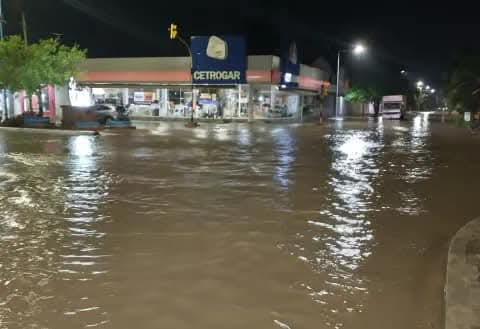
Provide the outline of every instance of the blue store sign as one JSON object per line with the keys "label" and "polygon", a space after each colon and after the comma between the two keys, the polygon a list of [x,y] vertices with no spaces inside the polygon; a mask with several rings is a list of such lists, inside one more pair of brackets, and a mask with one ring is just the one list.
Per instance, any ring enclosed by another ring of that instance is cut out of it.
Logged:
{"label": "blue store sign", "polygon": [[288,49],[284,49],[281,60],[281,85],[290,88],[294,88],[298,87],[298,78],[300,75],[300,64],[297,47],[295,41],[289,45]]}
{"label": "blue store sign", "polygon": [[219,85],[242,84],[246,84],[247,59],[245,38],[241,36],[191,36],[192,64],[192,79],[194,84],[215,84]]}

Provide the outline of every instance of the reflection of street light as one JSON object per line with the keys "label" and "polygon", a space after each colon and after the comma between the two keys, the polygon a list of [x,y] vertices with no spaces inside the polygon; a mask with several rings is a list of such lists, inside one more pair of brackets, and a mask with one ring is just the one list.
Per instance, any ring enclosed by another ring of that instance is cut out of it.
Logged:
{"label": "reflection of street light", "polygon": [[339,99],[339,94],[340,74],[341,54],[343,52],[348,52],[352,51],[354,55],[359,55],[363,54],[366,50],[366,47],[361,44],[355,44],[352,49],[340,50],[338,51],[337,70],[337,75],[336,96],[336,100],[335,104],[336,106],[335,110],[336,118],[338,117]]}

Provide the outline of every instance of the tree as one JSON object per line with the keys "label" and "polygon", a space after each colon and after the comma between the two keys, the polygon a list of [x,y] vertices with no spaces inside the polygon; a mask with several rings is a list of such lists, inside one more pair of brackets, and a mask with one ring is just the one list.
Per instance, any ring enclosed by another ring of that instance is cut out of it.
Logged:
{"label": "tree", "polygon": [[417,89],[413,94],[413,99],[415,106],[416,110],[421,111],[425,102],[425,94],[423,90],[419,89]]}
{"label": "tree", "polygon": [[[78,66],[86,58],[86,51],[81,49],[77,46],[70,47],[61,44],[58,39],[52,39],[41,40],[37,43],[26,45],[21,36],[10,36],[0,42],[0,87],[12,91],[17,91],[24,90],[30,100],[32,95],[38,95],[40,108],[38,115],[43,116],[43,109],[41,99],[41,90],[43,86],[50,85],[64,85],[69,81],[70,77],[75,76],[78,72]],[[32,110],[32,105],[29,101],[30,110]]]}
{"label": "tree", "polygon": [[345,102],[352,103],[361,104],[362,110],[362,115],[364,115],[364,104],[370,102],[370,99],[369,90],[367,89],[357,87],[353,87],[346,93],[345,98]]}
{"label": "tree", "polygon": [[365,89],[357,87],[353,87],[346,93],[345,97],[345,101],[351,103],[363,103],[368,101],[368,91]]}
{"label": "tree", "polygon": [[453,72],[450,77],[447,89],[447,99],[450,109],[459,111],[460,113],[469,112],[476,113],[480,111],[480,62],[478,58],[468,57],[463,59]]}
{"label": "tree", "polygon": [[346,93],[345,98],[346,101],[352,103],[374,103],[375,114],[378,115],[382,96],[378,89],[371,87],[362,87],[354,86]]}
{"label": "tree", "polygon": [[10,36],[0,42],[0,87],[10,90],[17,90],[21,89],[21,69],[25,65],[27,56],[24,41],[18,36]]}
{"label": "tree", "polygon": [[[86,58],[86,51],[81,49],[77,46],[70,47],[60,44],[59,40],[50,38],[31,45],[26,48],[27,60],[21,69],[20,78],[20,84],[30,100],[32,95],[36,94],[39,100],[39,116],[43,116],[43,108],[41,98],[41,91],[43,86],[48,85],[63,85],[67,83],[71,77],[78,73],[78,66]],[[30,101],[30,110],[32,110],[31,105]]]}
{"label": "tree", "polygon": [[[22,69],[25,65],[27,61],[27,54],[25,44],[21,37],[17,36],[10,36],[1,41],[0,42],[0,88],[9,91],[16,91],[22,89],[21,76]],[[5,112],[5,116],[7,116],[7,112]]]}

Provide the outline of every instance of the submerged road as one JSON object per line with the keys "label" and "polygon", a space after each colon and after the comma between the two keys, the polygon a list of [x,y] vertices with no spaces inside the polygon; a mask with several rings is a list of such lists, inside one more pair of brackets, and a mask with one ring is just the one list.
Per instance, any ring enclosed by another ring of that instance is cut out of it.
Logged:
{"label": "submerged road", "polygon": [[479,215],[480,159],[480,138],[458,128],[431,123],[422,115],[409,122],[335,122],[328,126],[242,124],[208,125],[190,131],[178,123],[145,124],[138,130],[99,136],[63,136],[0,131],[0,328],[122,328],[173,328],[180,329],[269,328],[292,329],[331,328],[394,329],[443,327],[443,293],[449,240],[462,225]]}

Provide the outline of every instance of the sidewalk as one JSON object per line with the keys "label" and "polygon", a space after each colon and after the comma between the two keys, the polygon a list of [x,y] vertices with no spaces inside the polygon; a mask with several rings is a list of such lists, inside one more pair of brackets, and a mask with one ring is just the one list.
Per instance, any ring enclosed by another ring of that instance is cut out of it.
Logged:
{"label": "sidewalk", "polygon": [[446,323],[446,329],[480,329],[480,217],[465,226],[456,234],[451,243],[448,257],[447,272],[445,311]]}
{"label": "sidewalk", "polygon": [[96,135],[99,133],[94,131],[76,130],[53,129],[35,128],[30,128],[10,127],[0,127],[0,131],[6,131],[19,132],[39,134],[45,134],[68,135]]}

